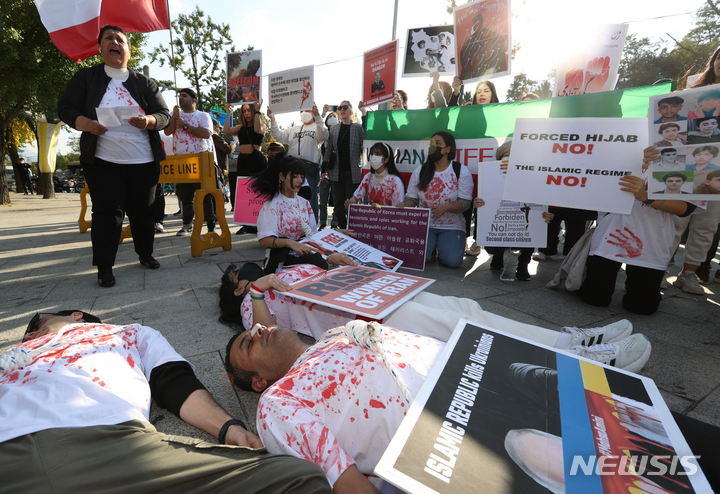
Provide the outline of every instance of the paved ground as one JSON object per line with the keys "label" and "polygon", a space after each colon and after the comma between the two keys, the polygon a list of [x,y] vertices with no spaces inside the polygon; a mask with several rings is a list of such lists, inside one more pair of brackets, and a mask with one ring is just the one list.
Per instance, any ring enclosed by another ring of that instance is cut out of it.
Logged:
{"label": "paved ground", "polygon": [[[232,250],[213,249],[194,259],[190,254],[190,237],[176,237],[182,221],[171,214],[178,209],[174,195],[168,197],[166,233],[155,236],[155,256],[163,266],[158,271],[147,270],[138,263],[131,241],[120,246],[114,271],[118,285],[108,289],[98,287],[91,259],[90,233],[79,234],[77,222],[80,208],[79,194],[62,194],[51,200],[11,193],[12,206],[0,207],[0,352],[19,342],[29,319],[37,312],[74,308],[91,312],[112,323],[140,323],[160,330],[175,348],[195,365],[201,380],[226,410],[252,425],[257,397],[233,389],[223,369],[224,348],[234,329],[220,323],[217,292],[222,270],[231,262],[259,261],[264,255],[254,235],[234,236]],[[613,302],[607,309],[587,306],[574,293],[544,287],[559,268],[560,261],[531,262],[532,282],[501,282],[497,272],[489,270],[489,257],[483,252],[479,258],[467,257],[460,269],[451,270],[430,262],[424,273],[407,272],[436,279],[429,292],[475,299],[488,311],[526,322],[558,330],[561,325],[599,326],[627,316],[638,331],[649,335],[654,351],[642,374],[654,379],[671,409],[720,426],[720,283],[706,286],[706,296],[688,295],[673,287],[665,291],[660,310],[650,317],[627,314],[620,305],[624,280],[621,274]],[[203,437],[201,433],[162,410],[153,408],[151,419],[160,430]],[[678,273],[681,255],[669,272]]]}

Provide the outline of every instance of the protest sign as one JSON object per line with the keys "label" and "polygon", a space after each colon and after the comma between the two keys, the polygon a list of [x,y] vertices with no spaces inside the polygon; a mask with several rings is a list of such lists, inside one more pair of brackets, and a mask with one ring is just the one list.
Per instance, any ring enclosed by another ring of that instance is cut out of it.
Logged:
{"label": "protest sign", "polygon": [[510,74],[511,22],[510,0],[477,0],[477,1],[454,8],[454,31],[456,39],[455,48],[458,74],[465,84],[483,79],[490,79]]}
{"label": "protest sign", "polygon": [[395,40],[391,42],[365,52],[363,57],[364,61],[363,70],[363,106],[369,106],[393,100],[395,91],[396,79],[397,51],[398,41]]}
{"label": "protest sign", "polygon": [[302,240],[301,243],[311,246],[315,250],[326,256],[334,252],[344,253],[359,265],[389,271],[395,271],[399,268],[403,261],[398,258],[383,252],[369,245],[348,236],[338,231],[328,229],[317,233],[310,238]]}
{"label": "protest sign", "polygon": [[478,226],[476,230],[476,244],[488,247],[545,247],[547,242],[547,226],[541,214],[549,209],[544,205],[522,202],[506,201],[502,200],[502,192],[504,188],[506,177],[506,162],[503,168],[503,161],[485,162],[479,169],[478,186],[478,196],[485,200],[485,205],[478,209]]}
{"label": "protest sign", "polygon": [[434,280],[403,274],[397,274],[361,266],[348,266],[322,273],[292,285],[292,289],[286,292],[285,295],[324,306],[349,312],[380,321],[418,293],[428,287]]}
{"label": "protest sign", "polygon": [[427,77],[429,73],[439,72],[441,76],[452,76],[456,75],[454,26],[450,25],[408,29],[406,43],[405,56],[402,76],[407,77]]}
{"label": "protest sign", "polygon": [[461,320],[412,404],[374,473],[406,492],[450,494],[476,492],[568,493],[669,492],[710,492],[710,487],[657,388],[651,379],[606,366],[498,331]]}
{"label": "protest sign", "polygon": [[249,186],[252,181],[250,177],[237,177],[236,187],[234,215],[234,222],[243,225],[256,225],[259,213],[262,208],[264,202],[262,198],[257,197],[256,193],[251,190]]}
{"label": "protest sign", "polygon": [[686,200],[720,200],[720,98],[720,84],[686,90],[680,93],[664,94],[650,98],[649,120],[649,142],[660,149],[660,159],[653,162],[649,167],[648,194],[649,199],[669,199],[668,194],[681,194],[677,199]]}
{"label": "protest sign", "polygon": [[555,96],[566,96],[595,93],[613,90],[628,28],[628,24],[615,24],[592,27],[584,25],[568,37],[578,41],[573,45],[577,48],[566,51],[558,66],[555,84]]}
{"label": "protest sign", "polygon": [[510,162],[503,196],[504,200],[530,202],[565,207],[629,214],[634,200],[634,194],[620,190],[619,181],[623,175],[640,176],[644,145],[642,137],[645,127],[645,120],[625,118],[607,119],[574,118],[570,119],[517,119]]}
{"label": "protest sign", "polygon": [[274,114],[278,114],[305,110],[310,111],[314,103],[314,66],[308,66],[299,68],[276,72],[268,76],[270,89],[270,99],[268,106]]}
{"label": "protest sign", "polygon": [[430,209],[422,208],[397,208],[393,206],[375,206],[354,204],[349,207],[348,229],[353,230],[354,237],[380,250],[398,257],[403,263],[404,268],[424,270],[425,258],[425,248],[429,229]]}
{"label": "protest sign", "polygon": [[260,100],[262,73],[262,50],[253,50],[226,54],[226,61],[227,87],[226,100],[230,104],[256,103]]}

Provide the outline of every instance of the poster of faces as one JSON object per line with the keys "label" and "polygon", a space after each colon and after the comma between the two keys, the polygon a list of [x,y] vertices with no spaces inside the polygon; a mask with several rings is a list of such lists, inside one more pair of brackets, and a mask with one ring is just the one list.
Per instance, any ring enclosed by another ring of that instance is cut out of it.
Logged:
{"label": "poster of faces", "polygon": [[712,85],[658,96],[650,98],[649,119],[649,143],[659,148],[660,158],[651,164],[648,185],[648,196],[652,199],[668,199],[668,194],[683,194],[683,199],[704,200],[720,200],[720,107],[720,85]]}
{"label": "poster of faces", "polygon": [[409,29],[407,33],[405,56],[405,60],[403,68],[403,77],[425,77],[430,73],[439,72],[441,76],[456,76],[455,43],[454,26],[450,25]]}

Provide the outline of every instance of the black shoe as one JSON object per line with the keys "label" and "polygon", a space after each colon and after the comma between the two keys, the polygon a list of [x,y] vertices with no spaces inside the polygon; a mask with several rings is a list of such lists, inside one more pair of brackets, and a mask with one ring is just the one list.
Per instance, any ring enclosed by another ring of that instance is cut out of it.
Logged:
{"label": "black shoe", "polygon": [[494,270],[500,270],[503,268],[504,264],[504,253],[502,254],[494,254],[491,261],[490,267]]}
{"label": "black shoe", "polygon": [[515,276],[517,280],[524,281],[530,281],[531,277],[529,273],[527,268],[528,264],[518,264]]}
{"label": "black shoe", "polygon": [[144,266],[149,269],[156,269],[160,268],[160,263],[154,258],[150,255],[148,255],[143,257],[139,257],[139,262]]}
{"label": "black shoe", "polygon": [[710,268],[711,267],[702,265],[697,268],[695,272],[696,274],[703,284],[707,284],[709,280],[710,272]]}
{"label": "black shoe", "polygon": [[104,287],[110,287],[114,286],[116,281],[114,276],[112,273],[112,267],[102,267],[98,266],[98,282],[99,286]]}
{"label": "black shoe", "polygon": [[179,211],[173,214],[175,216],[182,216],[182,210],[179,210]]}

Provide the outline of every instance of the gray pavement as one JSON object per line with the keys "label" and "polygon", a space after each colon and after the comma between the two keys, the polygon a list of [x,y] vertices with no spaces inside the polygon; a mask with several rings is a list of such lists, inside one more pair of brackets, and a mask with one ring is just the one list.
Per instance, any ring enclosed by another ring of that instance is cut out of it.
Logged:
{"label": "gray pavement", "polygon": [[[168,196],[164,234],[156,234],[154,254],[163,267],[153,271],[140,266],[130,240],[120,245],[114,272],[118,282],[114,288],[99,288],[91,261],[90,233],[79,233],[77,221],[80,209],[80,195],[63,193],[50,200],[11,193],[12,206],[0,206],[0,352],[19,342],[29,319],[36,313],[65,309],[78,309],[92,312],[111,324],[141,323],[159,330],[177,350],[196,366],[197,375],[224,408],[250,425],[254,423],[257,396],[233,389],[222,365],[226,343],[235,331],[218,321],[219,313],[217,292],[222,271],[228,264],[262,260],[263,252],[254,235],[233,235],[232,250],[213,249],[194,259],[190,253],[190,237],[176,237],[182,221],[171,214],[177,210],[176,196]],[[624,278],[622,270],[612,304],[607,309],[585,305],[576,294],[544,287],[559,269],[560,260],[530,263],[531,281],[500,281],[498,272],[489,270],[489,259],[484,250],[478,258],[467,257],[460,269],[451,270],[431,261],[424,272],[405,271],[438,280],[427,291],[477,300],[484,309],[517,320],[557,330],[564,325],[587,327],[603,325],[627,317],[638,331],[647,334],[653,345],[653,353],[642,374],[654,380],[671,409],[720,427],[720,283],[706,285],[706,296],[689,295],[673,287],[666,290],[659,311],[650,317],[628,314],[621,306]],[[213,439],[163,410],[153,407],[150,420],[162,431]],[[682,257],[678,252],[676,265],[670,267],[671,276],[678,273]],[[225,213],[234,233],[231,212]]]}

